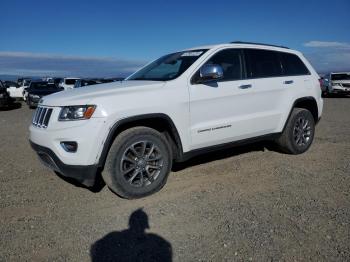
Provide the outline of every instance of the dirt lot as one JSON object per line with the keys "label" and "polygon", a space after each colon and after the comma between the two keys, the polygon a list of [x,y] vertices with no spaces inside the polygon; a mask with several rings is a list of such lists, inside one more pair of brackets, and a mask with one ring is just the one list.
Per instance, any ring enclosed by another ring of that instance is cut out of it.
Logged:
{"label": "dirt lot", "polygon": [[[99,261],[102,257],[116,260],[141,258],[145,260],[160,256],[162,260],[185,261],[271,261],[279,260],[294,261],[350,261],[350,98],[327,98],[323,118],[318,126],[314,144],[307,153],[297,156],[286,155],[264,149],[262,145],[244,147],[200,157],[176,167],[170,176],[167,184],[161,192],[141,200],[125,200],[118,197],[105,188],[99,193],[94,193],[66,182],[42,166],[28,144],[28,128],[33,112],[24,105],[18,109],[0,112],[0,261]],[[147,224],[147,216],[150,228],[143,231]]]}

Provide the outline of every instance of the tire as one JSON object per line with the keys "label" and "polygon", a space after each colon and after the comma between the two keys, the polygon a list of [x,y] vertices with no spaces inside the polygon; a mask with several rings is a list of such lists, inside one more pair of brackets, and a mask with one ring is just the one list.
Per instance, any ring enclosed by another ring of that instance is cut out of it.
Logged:
{"label": "tire", "polygon": [[280,149],[285,153],[290,154],[300,154],[306,152],[312,144],[315,132],[315,122],[313,117],[310,111],[302,108],[294,108],[289,118],[284,130],[279,138],[275,141]]}
{"label": "tire", "polygon": [[144,197],[152,194],[158,191],[165,185],[172,166],[172,155],[171,148],[164,135],[153,129],[146,127],[135,127],[124,131],[118,135],[111,146],[106,160],[104,169],[102,172],[102,176],[108,187],[118,195],[124,198],[131,199]]}

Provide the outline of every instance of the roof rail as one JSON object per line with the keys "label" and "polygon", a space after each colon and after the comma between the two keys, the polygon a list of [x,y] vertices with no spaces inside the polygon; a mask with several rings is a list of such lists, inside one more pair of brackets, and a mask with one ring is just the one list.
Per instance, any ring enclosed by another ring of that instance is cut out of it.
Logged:
{"label": "roof rail", "polygon": [[260,45],[267,46],[278,47],[282,48],[289,49],[288,47],[276,45],[268,44],[260,43],[250,42],[238,41],[234,41],[229,43],[236,44],[247,44]]}

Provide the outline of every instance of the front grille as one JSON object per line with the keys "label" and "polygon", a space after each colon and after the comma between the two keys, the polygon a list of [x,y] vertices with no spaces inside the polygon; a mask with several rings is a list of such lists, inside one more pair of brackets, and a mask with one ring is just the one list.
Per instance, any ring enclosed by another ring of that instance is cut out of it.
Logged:
{"label": "front grille", "polygon": [[35,126],[41,128],[47,128],[53,108],[50,108],[39,106],[36,110],[33,117],[32,122],[33,126]]}
{"label": "front grille", "polygon": [[350,86],[350,84],[342,84],[343,87],[345,87],[349,88]]}

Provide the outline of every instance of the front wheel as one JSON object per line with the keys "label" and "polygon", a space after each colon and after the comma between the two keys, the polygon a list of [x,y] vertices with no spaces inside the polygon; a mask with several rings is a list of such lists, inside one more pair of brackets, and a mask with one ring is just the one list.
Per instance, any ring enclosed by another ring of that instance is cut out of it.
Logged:
{"label": "front wheel", "polygon": [[146,127],[135,127],[124,131],[116,137],[111,147],[106,160],[105,167],[102,173],[103,178],[110,189],[122,197],[130,199],[143,197],[159,191],[165,184],[171,169],[172,161],[172,155],[170,146],[164,135],[153,129]]}
{"label": "front wheel", "polygon": [[289,118],[286,126],[283,132],[276,142],[282,151],[289,154],[299,154],[303,153],[308,150],[311,145],[312,144],[315,132],[315,122],[313,117],[310,111],[306,109],[300,108],[294,108]]}

